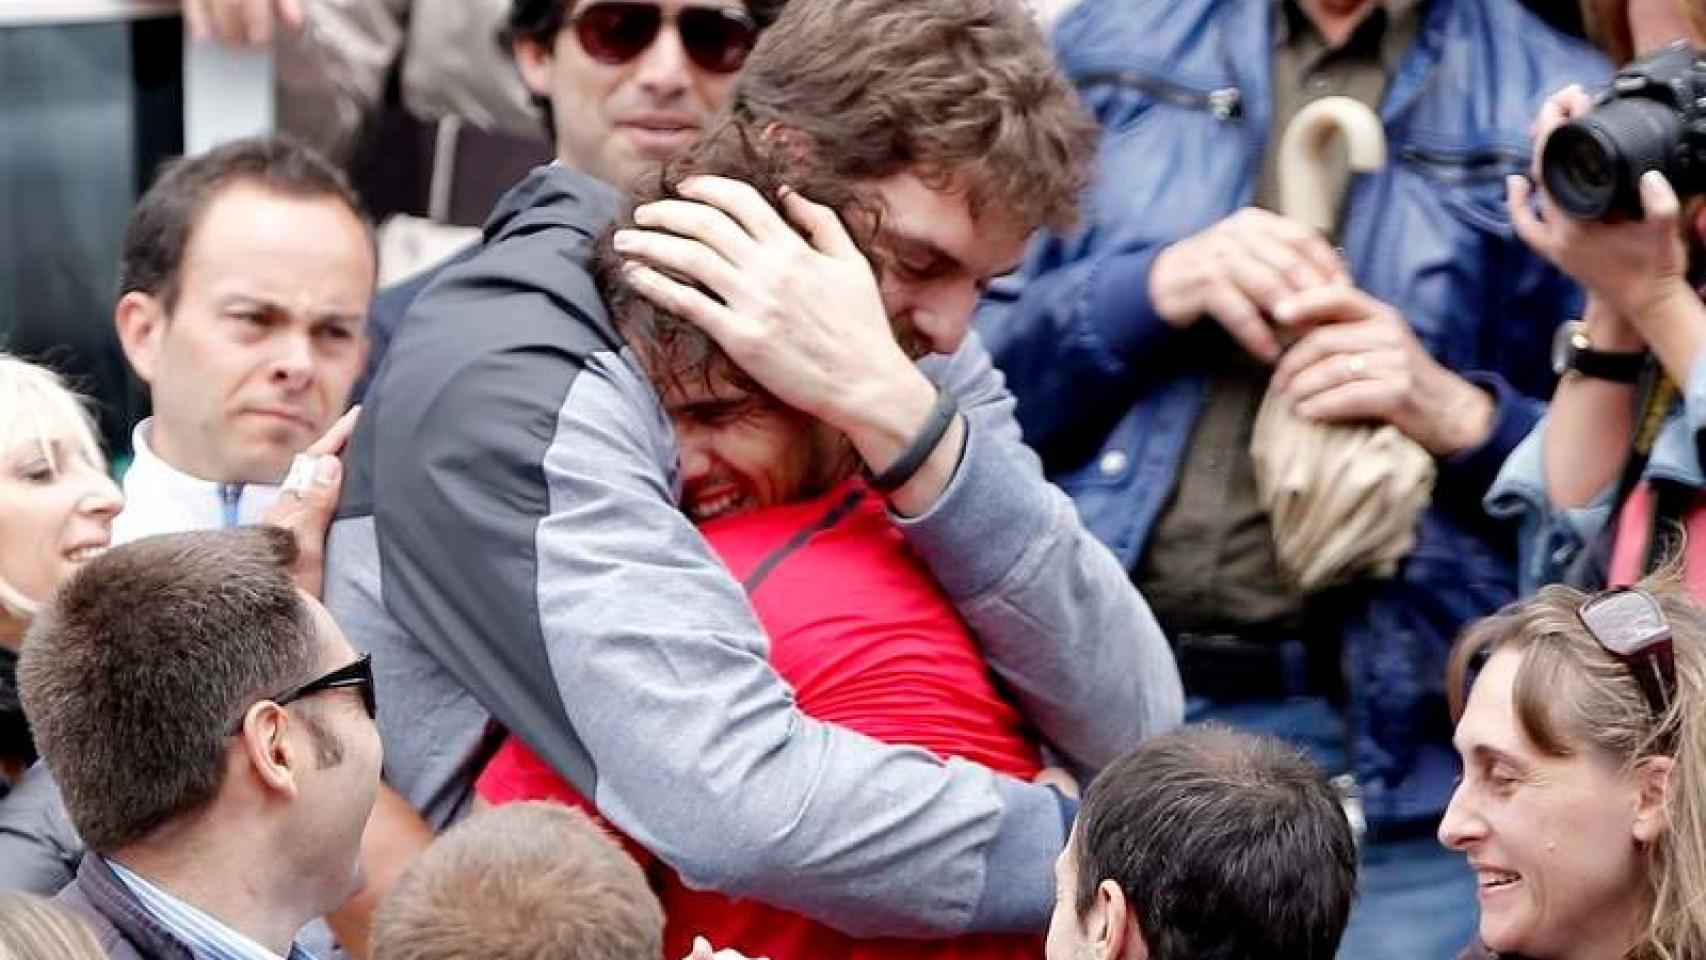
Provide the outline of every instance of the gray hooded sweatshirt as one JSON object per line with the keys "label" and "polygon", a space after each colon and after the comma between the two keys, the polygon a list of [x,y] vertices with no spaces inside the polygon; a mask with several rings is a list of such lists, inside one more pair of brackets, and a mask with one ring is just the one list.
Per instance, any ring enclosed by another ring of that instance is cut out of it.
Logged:
{"label": "gray hooded sweatshirt", "polygon": [[[499,203],[479,252],[447,268],[413,303],[377,372],[349,453],[344,496],[329,545],[325,600],[356,646],[373,653],[388,781],[439,827],[468,812],[474,779],[502,732],[513,731],[621,829],[677,870],[687,883],[797,911],[855,934],[942,936],[971,931],[1042,930],[1055,898],[1050,868],[1069,827],[1055,792],[913,748],[886,745],[803,715],[767,659],[767,640],[743,592],[678,508],[679,481],[672,429],[650,384],[626,354],[588,275],[589,253],[616,206],[607,186],[556,165],[538,169]],[[894,519],[981,642],[985,657],[1050,747],[1079,773],[1091,772],[1182,716],[1182,692],[1169,649],[1154,619],[1111,554],[1088,534],[1021,440],[1012,399],[975,337],[954,355],[926,360],[926,374],[957,397],[969,427],[962,463],[940,499],[924,516]]]}

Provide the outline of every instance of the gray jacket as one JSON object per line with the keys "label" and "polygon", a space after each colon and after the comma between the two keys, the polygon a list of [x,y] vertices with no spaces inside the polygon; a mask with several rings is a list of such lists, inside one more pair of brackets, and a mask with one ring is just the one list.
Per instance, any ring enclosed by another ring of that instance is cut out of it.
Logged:
{"label": "gray jacket", "polygon": [[83,853],[83,845],[70,821],[57,785],[44,763],[38,762],[29,769],[14,790],[0,801],[0,890],[24,891],[51,897],[72,881]]}
{"label": "gray jacket", "polygon": [[[347,459],[345,493],[328,547],[326,601],[354,643],[374,654],[388,782],[440,826],[466,812],[476,774],[502,729],[518,734],[620,828],[679,871],[687,883],[792,909],[856,934],[947,935],[973,930],[1042,930],[1055,899],[1050,867],[1067,830],[1054,792],[916,749],[884,745],[804,716],[767,660],[767,641],[742,591],[677,507],[678,477],[672,431],[649,383],[627,359],[585,268],[592,242],[609,218],[614,199],[605,186],[561,167],[540,169],[500,203],[480,253],[448,269],[413,303],[372,383]],[[1038,461],[1021,442],[1010,396],[975,338],[954,356],[932,360],[927,373],[958,398],[968,417],[966,452],[946,492],[924,517],[895,520],[982,643],[986,658],[1051,747],[1081,771],[1093,771],[1182,716],[1182,693],[1170,651],[1153,618],[1110,553],[1083,530],[1068,499],[1043,480]]]}

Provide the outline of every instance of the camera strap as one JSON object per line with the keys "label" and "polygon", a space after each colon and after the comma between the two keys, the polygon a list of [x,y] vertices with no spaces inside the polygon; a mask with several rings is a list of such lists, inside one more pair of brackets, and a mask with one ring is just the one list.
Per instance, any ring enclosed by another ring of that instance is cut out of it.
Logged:
{"label": "camera strap", "polygon": [[[1612,554],[1620,526],[1622,509],[1641,481],[1663,423],[1678,395],[1677,388],[1653,356],[1648,355],[1640,382],[1640,401],[1634,434],[1610,503],[1611,515],[1601,529],[1576,555],[1563,571],[1562,582],[1583,591],[1597,591],[1605,588],[1609,579]],[[1651,529],[1656,541],[1661,524],[1656,517]],[[1657,543],[1649,544],[1648,559],[1650,565]]]}

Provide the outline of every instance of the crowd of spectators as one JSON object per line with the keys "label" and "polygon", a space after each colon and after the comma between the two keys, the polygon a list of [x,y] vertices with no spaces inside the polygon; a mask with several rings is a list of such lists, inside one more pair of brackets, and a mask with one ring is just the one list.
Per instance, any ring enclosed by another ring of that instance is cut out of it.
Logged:
{"label": "crowd of spectators", "polygon": [[[1706,310],[1697,291],[1706,227],[1685,162],[1631,160],[1621,216],[1562,207],[1539,158],[1601,108],[1612,67],[1706,43],[1706,4],[1691,0],[1583,0],[1584,42],[1509,0],[523,0],[479,3],[185,0],[191,34],[226,45],[277,45],[285,136],[238,140],[168,164],[128,215],[112,325],[152,404],[120,483],[111,478],[88,403],[47,367],[0,353],[0,958],[771,960],[1706,959],[1706,572],[1702,452]],[[1252,437],[1271,402],[1314,424],[1389,427],[1433,462],[1433,489],[1396,567],[1305,586],[1279,558]],[[382,286],[379,180],[420,136],[434,143],[430,218],[475,208],[485,225],[415,276]],[[1341,143],[1319,155],[1332,230],[1295,219],[1280,143],[1295,117],[1332,95],[1382,128],[1387,162],[1357,173]],[[388,76],[421,128],[374,122]]]}

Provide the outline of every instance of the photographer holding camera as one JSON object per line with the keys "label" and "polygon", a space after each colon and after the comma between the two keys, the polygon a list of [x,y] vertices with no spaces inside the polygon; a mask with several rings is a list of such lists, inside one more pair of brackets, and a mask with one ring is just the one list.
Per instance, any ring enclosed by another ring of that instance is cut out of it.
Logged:
{"label": "photographer holding camera", "polygon": [[[1638,54],[1597,101],[1579,87],[1566,87],[1547,100],[1534,124],[1537,187],[1526,178],[1510,177],[1508,199],[1513,227],[1530,246],[1580,282],[1590,295],[1582,317],[1560,328],[1552,357],[1561,379],[1546,418],[1511,456],[1486,498],[1489,512],[1524,522],[1523,592],[1559,579],[1587,589],[1635,580],[1685,543],[1689,553],[1706,548],[1706,536],[1676,537],[1694,524],[1705,523],[1706,367],[1698,362],[1706,342],[1706,307],[1690,277],[1690,251],[1701,249],[1702,204],[1678,198],[1703,192],[1695,156],[1702,151],[1699,91],[1706,88],[1706,64],[1688,44],[1706,44],[1706,4],[1699,0],[1621,0],[1583,5],[1602,45],[1620,62]],[[1706,595],[1706,559],[1684,558],[1685,574],[1698,598]]]}

